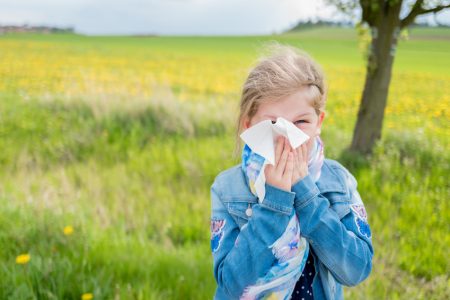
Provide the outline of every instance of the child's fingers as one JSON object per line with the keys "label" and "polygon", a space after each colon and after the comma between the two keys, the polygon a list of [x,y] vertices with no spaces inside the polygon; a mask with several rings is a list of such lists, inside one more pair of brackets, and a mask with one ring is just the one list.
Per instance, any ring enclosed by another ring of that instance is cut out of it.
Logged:
{"label": "child's fingers", "polygon": [[298,173],[299,171],[300,165],[300,161],[298,153],[298,148],[292,151],[293,157],[293,169],[294,167],[293,173],[294,175]]}
{"label": "child's fingers", "polygon": [[290,150],[286,142],[284,144],[284,148],[279,162],[276,167],[276,171],[280,176],[282,175],[285,168],[289,152],[290,152]]}
{"label": "child's fingers", "polygon": [[266,164],[264,170],[264,171],[267,177],[267,173],[271,171],[274,166],[270,164]]}
{"label": "child's fingers", "polygon": [[294,163],[293,162],[293,156],[292,152],[289,152],[287,159],[287,161],[283,176],[283,180],[287,180],[292,178],[293,171],[294,167],[293,168]]}
{"label": "child's fingers", "polygon": [[293,155],[294,166],[294,170],[298,167],[299,159],[298,149],[299,148],[295,149],[292,151]]}
{"label": "child's fingers", "polygon": [[284,138],[283,136],[279,136],[277,139],[277,141],[275,149],[275,165],[277,165],[279,161],[283,148],[284,142]]}

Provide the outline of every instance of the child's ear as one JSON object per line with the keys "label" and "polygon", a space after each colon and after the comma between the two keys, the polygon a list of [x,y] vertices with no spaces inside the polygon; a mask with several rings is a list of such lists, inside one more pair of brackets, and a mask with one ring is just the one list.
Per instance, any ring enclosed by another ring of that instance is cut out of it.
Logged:
{"label": "child's ear", "polygon": [[325,112],[323,111],[321,111],[318,117],[318,121],[316,133],[318,135],[320,135],[321,131],[321,127],[324,119],[325,117]]}
{"label": "child's ear", "polygon": [[250,124],[250,120],[247,118],[243,121],[243,125],[244,129],[248,129]]}

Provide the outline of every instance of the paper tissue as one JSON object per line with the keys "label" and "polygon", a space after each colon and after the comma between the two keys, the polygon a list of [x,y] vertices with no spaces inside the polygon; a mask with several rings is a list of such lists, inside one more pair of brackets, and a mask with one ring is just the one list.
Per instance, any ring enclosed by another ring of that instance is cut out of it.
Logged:
{"label": "paper tissue", "polygon": [[260,172],[254,184],[258,198],[259,203],[261,203],[265,195],[265,179],[264,170],[266,165],[269,164],[275,165],[275,147],[277,138],[281,135],[287,138],[292,148],[295,149],[307,141],[310,137],[291,122],[279,116],[273,125],[271,120],[264,120],[250,127],[241,133],[240,137],[250,148],[254,152],[265,158],[265,160]]}

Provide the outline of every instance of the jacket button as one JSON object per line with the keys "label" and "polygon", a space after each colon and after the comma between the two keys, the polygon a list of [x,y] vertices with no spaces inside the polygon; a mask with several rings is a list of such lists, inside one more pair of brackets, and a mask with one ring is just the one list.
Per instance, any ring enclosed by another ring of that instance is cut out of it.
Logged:
{"label": "jacket button", "polygon": [[252,209],[250,205],[250,204],[249,202],[248,207],[245,212],[245,214],[249,217],[253,216],[252,215]]}

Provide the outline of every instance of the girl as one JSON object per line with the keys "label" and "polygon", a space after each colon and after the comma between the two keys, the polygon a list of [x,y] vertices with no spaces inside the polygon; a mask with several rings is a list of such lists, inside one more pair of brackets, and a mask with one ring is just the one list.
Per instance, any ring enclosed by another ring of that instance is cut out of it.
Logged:
{"label": "girl", "polygon": [[371,272],[373,251],[370,230],[364,205],[356,188],[357,184],[353,175],[337,161],[324,158],[324,145],[320,138],[320,133],[325,114],[326,91],[323,73],[318,65],[306,54],[292,47],[275,45],[275,53],[262,59],[250,72],[243,86],[237,130],[237,149],[240,149],[240,133],[263,120],[271,120],[273,124],[279,116],[291,122],[311,138],[294,150],[286,138],[280,137],[275,144],[275,165],[267,164],[264,170],[266,181],[264,199],[258,199],[254,185],[265,159],[254,152],[245,144],[242,150],[242,163],[218,173],[211,187],[211,246],[213,261],[214,277],[217,283],[214,299],[343,299],[342,285],[353,286],[363,281]]}

